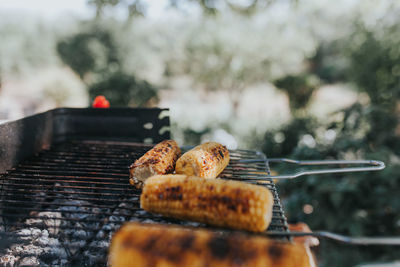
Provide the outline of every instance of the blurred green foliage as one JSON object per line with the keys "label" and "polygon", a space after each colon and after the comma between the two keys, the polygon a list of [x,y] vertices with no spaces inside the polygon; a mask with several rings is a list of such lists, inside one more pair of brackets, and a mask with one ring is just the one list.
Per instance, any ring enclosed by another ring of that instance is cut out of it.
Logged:
{"label": "blurred green foliage", "polygon": [[292,112],[295,112],[306,108],[314,92],[319,86],[319,80],[315,75],[311,75],[306,73],[302,73],[297,75],[288,75],[279,79],[275,81],[275,86],[280,89],[284,91],[288,94],[290,107]]}
{"label": "blurred green foliage", "polygon": [[[222,0],[169,0],[170,6],[179,9],[190,4],[201,8],[205,15],[215,16],[223,10],[228,9],[236,13],[248,16],[254,14],[258,11],[262,10],[274,3],[274,0],[246,0],[242,1]],[[99,18],[107,7],[123,6],[129,11],[129,18],[136,16],[142,16],[146,14],[147,3],[143,0],[87,0],[88,4],[96,8],[96,18]],[[294,3],[297,1],[290,1]]]}
{"label": "blurred green foliage", "polygon": [[95,73],[107,73],[111,71],[110,68],[118,68],[119,60],[116,47],[110,33],[104,30],[98,29],[94,29],[93,31],[81,33],[72,36],[58,42],[57,47],[57,51],[64,63],[71,67],[71,69],[79,75],[81,79],[85,80],[85,76]]}
{"label": "blurred green foliage", "polygon": [[89,86],[89,93],[90,99],[94,98],[98,95],[105,95],[110,102],[116,104],[124,106],[147,106],[149,99],[157,100],[157,89],[146,81],[139,81],[132,75],[128,75],[120,72],[116,72],[106,79],[100,81]]}
{"label": "blurred green foliage", "polygon": [[139,80],[132,74],[124,72],[121,52],[114,39],[112,34],[109,30],[96,27],[91,27],[85,32],[79,33],[61,40],[57,44],[57,51],[62,61],[72,69],[85,83],[88,89],[90,102],[98,95],[104,95],[110,102],[112,106],[145,106],[158,101],[157,93],[159,89],[146,81]]}
{"label": "blurred green foliage", "polygon": [[141,0],[87,0],[88,4],[94,6],[96,10],[96,18],[100,18],[102,15],[106,7],[114,7],[118,5],[123,6],[128,10],[128,18],[132,18],[134,16],[142,16],[144,15],[146,6],[145,1]]}
{"label": "blurred green foliage", "polygon": [[386,109],[393,109],[397,102],[400,96],[400,30],[400,23],[395,23],[392,25],[376,31],[371,31],[364,28],[364,26],[358,26],[358,30],[353,34],[352,39],[356,45],[350,47],[350,60],[351,68],[349,68],[349,79],[354,81],[362,91],[367,92],[370,98],[372,104],[380,106]]}
{"label": "blurred green foliage", "polygon": [[[336,57],[347,57],[349,63],[341,65],[343,69],[333,69],[332,64],[320,79],[326,82],[330,80],[326,77],[336,77],[335,81],[351,82],[359,91],[368,95],[369,103],[357,103],[348,108],[334,113],[325,121],[319,122],[309,116],[296,116],[296,112],[291,122],[277,130],[266,132],[263,150],[270,157],[285,157],[298,159],[375,159],[384,161],[387,166],[383,171],[301,177],[293,180],[280,182],[279,186],[288,217],[293,221],[304,221],[314,230],[320,229],[355,236],[400,235],[400,202],[398,196],[400,186],[399,161],[400,138],[398,128],[400,115],[398,110],[400,78],[398,70],[400,65],[400,23],[392,26],[385,26],[375,32],[358,26],[350,40],[341,40],[343,49]],[[382,248],[372,247],[365,251],[359,249],[343,251],[332,245],[327,245],[320,256],[322,266],[332,266],[332,261],[335,265],[352,266],[358,263],[398,258],[398,251],[386,251]],[[313,90],[312,86],[307,87],[306,78],[287,76],[277,81],[276,85],[288,92],[290,99],[292,109],[302,109],[307,102],[305,95],[310,95]],[[271,166],[280,173],[290,170],[287,165]],[[318,51],[318,62],[323,70],[324,52]],[[310,213],[303,210],[304,205],[311,205],[314,210]],[[332,58],[331,50],[326,55]],[[317,73],[315,68],[309,72]]]}

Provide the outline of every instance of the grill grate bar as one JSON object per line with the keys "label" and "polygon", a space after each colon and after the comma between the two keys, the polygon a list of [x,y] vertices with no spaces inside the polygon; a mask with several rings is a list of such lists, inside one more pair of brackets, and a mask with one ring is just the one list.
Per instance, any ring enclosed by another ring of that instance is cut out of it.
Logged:
{"label": "grill grate bar", "polygon": [[[73,186],[68,185],[50,184],[47,185],[43,184],[40,185],[36,184],[24,184],[24,189],[20,190],[22,192],[26,192],[26,189],[29,189],[29,192],[33,192],[30,188],[38,188],[43,190],[38,190],[38,192],[47,192],[50,194],[56,194],[62,192],[69,192],[67,191],[57,191],[57,189],[73,189],[90,190],[94,190],[99,192],[83,191],[76,192],[72,191],[68,191],[74,194],[88,194],[102,196],[120,196],[120,193],[110,193],[109,191],[121,192],[122,190],[125,194],[129,194],[129,189],[125,188],[130,185],[120,188],[106,188],[91,186],[77,186],[73,185]],[[6,193],[10,187],[17,188],[21,189],[15,184],[2,182],[0,185],[5,187],[3,189]],[[67,183],[76,183],[79,181],[67,181]],[[107,183],[96,183],[99,185],[107,185]],[[275,202],[278,203],[280,202],[275,197]],[[271,191],[276,194],[276,189]],[[17,179],[18,182],[24,179]],[[63,180],[53,180],[56,181],[65,181]],[[14,189],[14,192],[19,191],[16,189]],[[41,180],[37,180],[36,182],[41,182]],[[86,182],[89,184],[92,182]],[[267,185],[268,189],[270,187]]]}
{"label": "grill grate bar", "polygon": [[82,171],[87,172],[94,171],[103,174],[125,174],[126,176],[126,169],[108,168],[104,168],[104,166],[100,165],[95,166],[93,165],[87,165],[84,167],[81,165],[76,164],[76,165],[62,163],[56,164],[48,163],[45,165],[39,165],[29,164],[20,165],[18,166],[19,170],[21,169],[25,169],[33,171],[50,171],[57,167],[58,170],[69,171]]}
{"label": "grill grate bar", "polygon": [[[79,189],[95,190],[104,191],[126,191],[126,188],[107,188],[84,186],[79,186],[59,185],[56,184],[52,185],[42,185],[24,184],[24,187],[29,188],[50,188],[48,189],[54,188],[52,189],[60,188]],[[9,186],[18,187],[18,185],[11,183],[6,183],[2,182],[4,183],[0,183],[0,185],[5,186],[3,187]],[[75,182],[71,182],[69,183],[73,183]]]}
{"label": "grill grate bar", "polygon": [[[118,227],[108,227],[106,228],[102,226],[100,227],[87,226],[83,226],[79,224],[74,228],[75,231],[82,230],[89,232],[93,232],[94,233],[100,231],[108,232],[112,232],[119,228],[119,224],[134,218],[127,215],[120,217],[124,217],[124,221],[118,221],[116,220],[113,222],[118,223]],[[51,226],[47,226],[45,222],[42,221],[38,223],[16,223],[9,226],[21,228],[36,228],[40,229],[57,228],[57,230],[68,230],[72,229],[68,226],[60,225],[55,227]],[[21,236],[19,237],[30,236],[19,233],[11,232],[12,233],[3,232],[5,233],[0,233],[0,237],[5,235],[10,236]],[[148,214],[147,218],[150,218],[157,222],[161,222],[165,221],[165,217],[154,217]],[[41,216],[43,217],[36,217],[31,219],[45,220],[43,221],[54,220],[60,220],[56,218],[50,218]],[[211,229],[209,226],[201,224],[197,224],[204,228],[208,228],[212,230],[227,231],[226,229]],[[271,226],[278,227],[283,227],[283,223],[279,224],[280,223],[275,223]],[[98,221],[92,220],[88,220],[87,223],[91,222],[92,223],[98,223]],[[72,218],[68,218],[69,219],[65,221],[67,221],[78,222]],[[54,237],[58,237],[58,234],[49,234],[49,236]],[[174,223],[180,223],[177,219]]]}
{"label": "grill grate bar", "polygon": [[[129,176],[127,174],[124,179],[120,179],[101,177],[80,176],[70,175],[58,175],[57,178],[64,178],[63,180],[57,179],[46,179],[49,178],[54,177],[54,175],[29,175],[17,174],[19,175],[12,174],[8,176],[7,180],[17,181],[38,182],[36,181],[47,182],[51,183],[58,182],[83,184],[100,185],[110,185],[122,187],[126,187],[123,184],[114,182],[104,182],[109,180],[114,181],[124,181],[126,182]],[[237,176],[229,176],[229,179],[241,180],[264,180],[264,178],[257,176],[249,176],[245,179],[243,179]],[[271,183],[265,185],[271,187],[273,186]],[[69,177],[71,179],[65,179]]]}
{"label": "grill grate bar", "polygon": [[[51,179],[46,179],[41,177],[53,177],[49,175],[50,176],[39,176],[35,178],[30,178],[14,177],[12,176],[8,177],[8,180],[13,181],[29,181],[36,182],[38,181],[46,183],[47,182],[52,183],[56,182],[69,183],[84,184],[99,185],[112,185],[121,187],[123,186],[119,183],[111,182],[104,182],[94,181],[97,180],[104,180],[100,178],[90,177],[86,177],[66,176],[58,176],[61,178],[71,178],[70,180],[66,179],[67,180]],[[85,179],[83,180],[78,180],[80,179]],[[106,179],[109,180],[111,179]]]}
{"label": "grill grate bar", "polygon": [[[45,199],[54,201],[57,200],[68,200],[87,201],[99,201],[99,199],[97,198],[76,197],[70,195],[75,195],[77,194],[82,195],[81,192],[63,191],[58,191],[56,196],[52,195],[44,196],[37,195],[37,199],[41,198],[45,198]],[[10,199],[16,195],[11,192],[22,192],[24,191],[16,190],[6,190],[9,192],[2,195],[5,197],[11,197],[6,199],[1,202],[9,201],[7,200]],[[108,199],[104,198],[101,202],[116,202],[121,203],[120,199]],[[129,193],[129,196],[133,198],[134,197],[140,197],[140,193]],[[43,193],[43,191],[39,190],[37,190],[32,193]],[[104,194],[99,193],[95,195],[100,195],[104,196]],[[112,194],[112,196],[116,196],[119,194]],[[36,204],[40,203],[35,201]],[[277,207],[280,205],[276,205]]]}
{"label": "grill grate bar", "polygon": [[[98,212],[91,210],[61,210],[57,208],[37,208],[23,207],[19,207],[19,212],[23,211],[27,211],[50,212],[59,212],[67,214],[67,213],[74,214],[89,214],[97,216],[104,216],[104,215],[108,216],[112,216],[115,215],[111,212],[99,211]],[[138,208],[124,208],[124,210],[135,211],[140,210],[139,206]],[[21,216],[18,214],[9,214],[11,215],[6,214],[4,217]],[[41,216],[35,217],[31,215],[28,217],[32,218],[36,218],[41,219],[46,218],[48,217],[39,217]],[[110,206],[106,209],[111,209],[115,206]],[[85,206],[81,206],[81,208],[86,208]],[[65,207],[69,207],[67,206],[62,206]]]}
{"label": "grill grate bar", "polygon": [[[35,204],[40,205],[46,205],[46,208],[40,209],[39,210],[39,211],[43,210],[44,211],[51,211],[48,206],[63,207],[76,207],[76,204],[60,203],[62,204],[54,203],[54,201],[35,201]],[[98,209],[106,208],[110,208],[114,206],[112,205],[91,204],[80,204],[80,207],[95,208],[100,208]],[[17,200],[8,199],[8,200],[3,201],[3,203],[12,204],[31,204],[31,201]],[[64,212],[68,212],[81,213],[84,211],[62,211]],[[26,209],[28,208],[23,207],[19,210]],[[123,208],[129,210],[133,210],[130,208]]]}
{"label": "grill grate bar", "polygon": [[[39,197],[43,194],[48,194],[48,196],[52,196],[56,195],[58,199],[59,198],[63,197],[60,195],[64,194],[68,196],[69,195],[86,195],[97,196],[99,197],[94,199],[99,202],[99,198],[102,198],[101,201],[108,201],[110,200],[105,197],[118,197],[122,194],[115,193],[103,192],[99,192],[77,191],[68,191],[62,190],[52,191],[51,189],[56,187],[47,187],[51,190],[33,190],[29,189],[29,193],[37,193],[39,194],[34,197]],[[7,190],[4,190],[4,196],[9,195],[14,195],[12,194],[7,194],[7,192],[18,192],[22,194],[26,193],[28,191],[25,189],[13,189],[7,188]],[[44,186],[35,186],[38,188],[42,188]],[[128,192],[128,194],[132,195],[134,193],[132,192]],[[121,202],[121,200],[117,198],[117,201]],[[0,185],[2,185],[1,182]]]}
{"label": "grill grate bar", "polygon": [[[54,201],[35,201],[35,204],[42,205],[47,205],[60,207],[69,206],[73,207],[77,206],[74,204],[54,203]],[[31,201],[24,200],[20,200],[6,199],[8,200],[3,200],[2,203],[7,203],[12,204],[10,203],[19,204],[31,204]],[[109,208],[113,206],[111,206],[97,204],[89,205],[91,204],[80,204],[80,207],[102,208]],[[67,198],[70,200],[86,200],[86,198],[82,199],[83,198],[75,198],[77,199],[71,198]],[[277,204],[274,204],[273,206],[274,208],[278,208],[281,206]],[[275,213],[280,212],[281,214],[281,211],[277,210],[279,211],[274,210]],[[119,200],[115,200],[112,202],[119,202]],[[132,210],[129,208],[125,208],[123,209]],[[9,194],[9,196],[13,196],[11,195]],[[76,212],[79,213],[79,211]],[[58,196],[57,199],[59,198]]]}
{"label": "grill grate bar", "polygon": [[[62,210],[55,208],[44,208],[46,209],[32,208],[21,207],[20,206],[19,211],[29,211],[50,212],[57,212],[75,214],[88,214],[102,216],[106,215],[107,216],[112,216],[115,214],[111,212],[105,212],[103,211],[99,212],[80,210],[82,211],[70,210]],[[21,215],[17,214],[7,214],[3,217],[5,218],[18,217]],[[45,219],[49,219],[49,217],[41,216],[36,216],[30,215],[29,218]],[[131,211],[137,211],[141,210],[138,205],[138,207],[136,208],[124,208],[124,210]],[[274,227],[275,226],[282,226],[284,225],[279,223],[273,222],[271,222],[270,226]],[[51,217],[51,219],[64,220],[64,218],[59,219]],[[276,217],[278,213],[274,211],[274,214]],[[111,207],[107,207],[108,209],[112,209],[113,207],[112,205]],[[150,218],[154,215],[150,215],[149,218]],[[83,218],[82,221],[86,221]],[[144,218],[143,216],[140,217]]]}
{"label": "grill grate bar", "polygon": [[57,177],[68,177],[75,176],[73,177],[94,178],[102,178],[97,176],[100,176],[98,175],[104,176],[109,179],[122,178],[126,179],[126,177],[130,176],[126,173],[124,174],[120,173],[120,174],[104,172],[92,172],[86,171],[88,172],[80,171],[72,171],[67,169],[63,170],[54,170],[56,171],[48,170],[33,170],[25,168],[22,168],[17,171],[11,171],[9,172],[9,176],[13,175],[14,176],[22,175],[23,176],[40,176],[44,177],[48,176],[53,177],[57,174]]}

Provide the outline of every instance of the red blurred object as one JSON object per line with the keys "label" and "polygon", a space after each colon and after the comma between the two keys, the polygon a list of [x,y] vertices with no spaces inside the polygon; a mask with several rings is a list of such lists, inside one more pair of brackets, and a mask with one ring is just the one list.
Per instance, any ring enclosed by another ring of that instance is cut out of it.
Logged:
{"label": "red blurred object", "polygon": [[110,103],[109,102],[105,97],[106,96],[100,95],[96,97],[93,102],[92,105],[93,108],[108,108],[110,107]]}
{"label": "red blurred object", "polygon": [[[316,237],[310,236],[305,236],[303,237],[296,237],[294,238],[294,242],[301,243],[305,245],[310,247],[319,245],[319,241]],[[300,222],[299,223],[293,224],[289,224],[289,228],[291,231],[302,232],[310,233],[312,232],[308,225],[304,223]]]}
{"label": "red blurred object", "polygon": [[[303,244],[306,250],[306,252],[308,256],[310,267],[315,267],[317,266],[316,261],[317,263],[316,258],[312,251],[310,247],[318,246],[319,242],[318,238],[311,236],[306,236],[302,237],[297,237],[293,238],[294,242],[297,243]],[[300,222],[299,223],[293,224],[289,224],[289,229],[290,231],[311,233],[312,232],[308,225],[304,223]]]}

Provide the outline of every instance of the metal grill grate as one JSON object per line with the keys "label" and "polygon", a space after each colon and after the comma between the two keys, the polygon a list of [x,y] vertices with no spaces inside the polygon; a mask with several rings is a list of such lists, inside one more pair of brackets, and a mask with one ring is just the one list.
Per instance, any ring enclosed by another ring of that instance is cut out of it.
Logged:
{"label": "metal grill grate", "polygon": [[[207,226],[197,223],[170,219],[141,210],[139,200],[140,192],[128,184],[128,166],[151,147],[144,144],[80,141],[59,144],[34,156],[3,175],[0,179],[0,235],[3,241],[0,245],[0,257],[2,261],[14,261],[18,264],[64,265],[68,264],[91,265],[105,265],[108,246],[112,233],[126,221],[170,223],[193,226]],[[264,178],[268,181],[264,184],[273,192],[275,200],[273,218],[268,231],[288,231],[287,225],[274,183],[265,177],[269,170],[265,162],[240,162],[245,159],[265,159],[264,154],[254,151],[236,150],[230,152],[231,158],[230,164],[222,174],[223,178],[243,180],[249,177]]]}

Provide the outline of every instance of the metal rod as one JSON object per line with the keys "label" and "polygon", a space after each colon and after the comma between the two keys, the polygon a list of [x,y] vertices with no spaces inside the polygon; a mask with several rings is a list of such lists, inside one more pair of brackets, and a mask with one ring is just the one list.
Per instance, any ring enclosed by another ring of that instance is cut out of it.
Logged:
{"label": "metal rod", "polygon": [[107,172],[126,174],[127,170],[126,169],[108,168],[109,167],[103,165],[99,165],[95,167],[88,165],[83,166],[81,165],[76,164],[75,167],[73,164],[69,164],[61,163],[61,164],[46,162],[46,165],[33,164],[31,163],[18,165],[18,169],[19,168],[42,171],[43,170],[51,170],[55,168],[59,170],[80,171],[87,171],[85,172],[95,171],[103,174],[103,173]]}
{"label": "metal rod", "polygon": [[[121,202],[120,198],[118,198],[120,194],[111,194],[105,195],[101,193],[97,194],[103,196],[103,198],[101,199],[95,197],[89,198],[85,197],[81,197],[81,192],[73,192],[67,191],[69,192],[57,191],[57,193],[56,193],[49,191],[48,190],[48,195],[45,196],[35,195],[35,198],[40,199],[46,199],[54,201],[57,201],[63,199],[71,201],[75,200],[90,201],[100,201],[104,203],[111,202]],[[7,189],[2,195],[2,196],[15,197],[15,192],[20,193],[23,191],[13,190]],[[138,198],[140,197],[140,193],[135,193],[129,192],[128,196],[132,198]],[[30,193],[46,193],[46,191],[34,190],[29,190]],[[110,196],[118,196],[115,198],[110,198]],[[1,202],[7,201],[9,201],[6,199]],[[79,194],[79,197],[74,196]],[[34,204],[37,204],[36,200]],[[29,199],[28,202],[30,202]]]}
{"label": "metal rod", "polygon": [[129,176],[128,171],[124,173],[116,173],[92,171],[89,170],[85,172],[83,171],[75,171],[67,169],[61,170],[54,170],[54,171],[50,169],[46,170],[42,170],[34,169],[34,170],[26,168],[20,168],[18,171],[16,170],[9,172],[10,175],[20,175],[29,176],[27,175],[36,176],[45,175],[54,177],[56,175],[62,177],[78,176],[85,178],[98,178],[99,175],[105,177],[103,178],[115,179],[115,177],[120,178],[125,178]]}
{"label": "metal rod", "polygon": [[[93,186],[94,187],[86,186],[77,186],[61,185],[63,186],[58,185],[54,185],[50,184],[51,185],[35,184],[36,185],[30,184],[24,184],[23,187],[28,188],[40,188],[59,189],[63,189],[67,188],[72,189],[96,190],[101,191],[122,191],[126,192],[130,189],[128,188],[111,188],[113,187],[106,188],[98,186],[99,187]],[[21,188],[21,186],[14,184],[1,182],[0,185],[2,185],[8,188],[9,187],[14,187]],[[51,192],[57,193],[57,191],[55,190]]]}
{"label": "metal rod", "polygon": [[400,236],[382,237],[351,237],[338,234],[326,231],[304,232],[289,232],[285,233],[276,231],[268,231],[265,235],[272,236],[289,236],[293,237],[310,236],[329,239],[348,244],[357,245],[400,245]]}
{"label": "metal rod", "polygon": [[[295,165],[306,166],[335,165],[341,164],[352,165],[360,165],[365,164],[371,166],[366,166],[338,168],[332,168],[320,170],[309,170],[299,171],[295,173],[291,174],[277,175],[268,175],[268,178],[275,179],[293,179],[301,176],[310,175],[323,174],[342,173],[353,172],[372,171],[376,171],[381,170],[385,168],[384,162],[375,160],[296,160],[285,158],[273,158],[269,159],[243,159],[239,162],[246,163],[266,162],[297,164]],[[256,178],[251,178],[251,180],[259,180]],[[264,173],[258,173],[261,174],[266,174]]]}
{"label": "metal rod", "polygon": [[[55,198],[60,198],[62,194],[64,196],[68,196],[68,199],[72,200],[76,198],[69,198],[69,196],[76,195],[82,196],[83,195],[98,196],[94,199],[91,200],[93,201],[97,200],[96,201],[100,200],[103,201],[108,197],[120,197],[121,195],[117,193],[101,192],[76,191],[72,191],[60,190],[54,191],[53,188],[55,187],[46,187],[49,189],[44,191],[43,186],[35,186],[43,190],[35,190],[30,188],[29,190],[23,187],[11,188],[9,184],[5,190],[3,191],[6,192],[14,192],[17,194],[23,194],[27,191],[29,191],[29,193],[38,193],[40,198],[40,193],[44,193],[49,195],[45,195],[45,197],[51,196]],[[139,195],[141,194],[133,189],[126,193],[133,197],[141,196]],[[2,185],[0,182],[0,186]],[[14,196],[16,195],[12,195],[10,196]],[[59,188],[62,189],[62,187]],[[12,186],[15,187],[17,186]]]}
{"label": "metal rod", "polygon": [[[92,181],[97,179],[97,177],[89,178],[91,177],[83,177],[65,176],[61,176],[59,177],[66,178],[74,178],[76,179],[72,180],[65,179],[67,180],[55,179],[45,179],[41,177],[38,177],[38,179],[30,178],[14,177],[10,177],[6,178],[9,180],[22,181],[31,181],[35,182],[39,181],[41,182],[56,183],[54,182],[61,183],[80,184],[101,185],[111,185],[115,186],[124,187],[124,185],[126,189],[126,185],[119,183],[108,182],[104,182]],[[89,180],[76,180],[79,179],[83,179],[85,178]],[[52,177],[50,176],[45,176],[48,177]]]}

